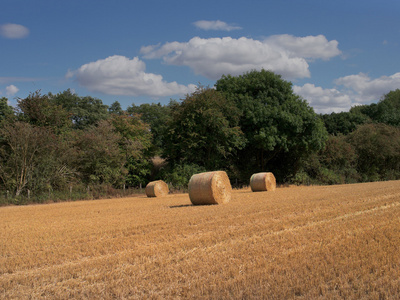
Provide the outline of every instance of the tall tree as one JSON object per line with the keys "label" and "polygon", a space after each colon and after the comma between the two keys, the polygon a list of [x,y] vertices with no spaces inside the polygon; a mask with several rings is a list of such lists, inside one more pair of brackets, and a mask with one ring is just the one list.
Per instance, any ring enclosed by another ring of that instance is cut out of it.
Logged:
{"label": "tall tree", "polygon": [[239,124],[241,129],[244,133],[247,141],[246,147],[239,152],[237,164],[242,171],[243,179],[249,177],[253,172],[270,170],[274,172],[280,181],[286,180],[295,173],[299,168],[303,157],[322,148],[327,137],[326,130],[323,123],[306,101],[293,93],[292,84],[272,72],[263,70],[261,71],[252,71],[240,76],[224,76],[216,82],[216,89],[221,92],[239,108],[241,117]]}
{"label": "tall tree", "polygon": [[77,153],[76,158],[74,162],[76,170],[79,172],[81,181],[87,184],[107,184],[120,186],[124,183],[124,179],[127,172],[125,167],[126,157],[119,147],[119,143],[121,139],[121,135],[115,131],[115,127],[107,120],[102,120],[97,125],[93,125],[83,130],[76,131],[76,136],[74,145]]}
{"label": "tall tree", "polygon": [[111,104],[111,105],[108,109],[109,113],[111,114],[115,114],[119,115],[123,114],[123,110],[120,103],[117,101],[116,101]]}
{"label": "tall tree", "polygon": [[61,93],[54,95],[49,93],[49,98],[56,104],[61,106],[70,113],[74,128],[79,129],[83,129],[93,125],[102,120],[106,120],[109,116],[108,107],[107,105],[103,104],[102,100],[88,96],[84,97],[80,97],[76,94],[72,93],[69,89]]}
{"label": "tall tree", "polygon": [[145,184],[151,172],[151,163],[150,159],[151,153],[149,150],[151,146],[151,142],[152,136],[148,125],[140,119],[139,115],[133,114],[129,115],[125,113],[120,115],[112,115],[110,121],[114,127],[116,132],[122,137],[119,141],[120,150],[124,153],[126,160],[125,168],[127,169],[126,183],[130,186],[138,186],[141,184]]}
{"label": "tall tree", "polygon": [[0,100],[0,122],[8,117],[13,116],[14,112],[13,108],[9,105],[8,104],[8,99],[5,97],[1,97]]}
{"label": "tall tree", "polygon": [[339,135],[341,134],[346,135],[356,130],[358,126],[367,123],[370,119],[368,116],[362,113],[358,109],[353,109],[348,112],[344,112],[327,114],[321,116],[327,130],[329,134],[335,135]]}
{"label": "tall tree", "polygon": [[133,115],[137,114],[140,116],[141,120],[148,124],[149,124],[152,136],[152,142],[154,149],[155,154],[161,155],[161,151],[164,146],[167,129],[167,124],[171,116],[171,110],[169,105],[164,106],[159,103],[157,104],[154,103],[150,104],[145,103],[138,106],[133,105],[127,108],[127,112]]}
{"label": "tall tree", "polygon": [[396,179],[400,179],[400,129],[396,127],[380,123],[381,124],[366,124],[361,126],[355,131],[347,137],[348,142],[353,146],[357,154],[357,170],[363,178],[363,181],[370,181]]}
{"label": "tall tree", "polygon": [[220,168],[228,169],[231,161],[236,153],[238,149],[242,148],[244,144],[243,134],[238,126],[239,116],[239,112],[233,101],[227,99],[219,92],[214,89],[209,88],[199,87],[195,92],[187,96],[180,104],[176,103],[171,108],[171,120],[168,125],[169,129],[166,139],[165,155],[171,163],[183,163],[196,164],[204,167],[209,170]]}
{"label": "tall tree", "polygon": [[41,95],[39,90],[34,93],[32,93],[24,99],[18,99],[17,110],[17,115],[18,119],[22,121],[27,122],[33,125],[43,127],[47,127],[51,128],[57,132],[62,132],[60,131],[66,130],[71,127],[72,124],[70,118],[70,114],[60,106],[51,101],[47,95]]}
{"label": "tall tree", "polygon": [[380,123],[384,123],[388,125],[395,126],[400,126],[400,89],[396,89],[398,90],[391,91],[387,94],[383,96],[381,100],[376,104],[372,104],[368,106],[361,106],[361,112],[367,115],[376,122]]}
{"label": "tall tree", "polygon": [[69,155],[71,148],[54,134],[52,128],[35,126],[28,123],[16,121],[4,124],[0,129],[0,177],[2,184],[6,189],[11,191],[17,196],[29,189],[34,192],[44,190],[55,187],[60,187],[70,181],[73,171],[70,164],[71,160]]}

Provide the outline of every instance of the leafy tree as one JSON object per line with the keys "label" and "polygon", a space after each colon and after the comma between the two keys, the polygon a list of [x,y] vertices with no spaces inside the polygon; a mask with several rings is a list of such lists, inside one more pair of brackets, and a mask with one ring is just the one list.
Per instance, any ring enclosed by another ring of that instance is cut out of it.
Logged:
{"label": "leafy tree", "polygon": [[313,183],[317,184],[335,184],[354,183],[359,181],[360,179],[357,169],[357,161],[358,157],[354,147],[347,141],[347,136],[341,135],[336,136],[330,135],[326,143],[325,147],[318,152],[310,155],[305,159],[300,173],[295,175],[294,183],[307,184]]}
{"label": "leafy tree", "polygon": [[380,100],[378,104],[372,104],[368,106],[363,106],[360,108],[361,112],[368,116],[376,122],[380,123],[384,123],[388,125],[395,126],[400,126],[400,89],[394,90],[396,91],[391,91],[387,94]]}
{"label": "leafy tree", "polygon": [[370,181],[396,179],[400,179],[400,130],[399,128],[383,124],[365,124],[348,136],[347,140],[354,148],[358,157],[357,162],[357,172],[363,177],[363,181]]}
{"label": "leafy tree", "polygon": [[[345,178],[349,177],[350,173],[354,173],[356,166],[358,157],[356,152],[353,146],[347,141],[347,137],[343,135],[335,136],[330,135],[328,139],[325,147],[321,150],[319,154],[321,163],[326,167],[337,172],[341,172]],[[343,179],[343,183],[347,182]]]}
{"label": "leafy tree", "polygon": [[117,101],[116,101],[111,104],[111,105],[108,109],[109,113],[111,114],[115,114],[119,115],[123,114],[123,110],[119,102]]}
{"label": "leafy tree", "polygon": [[171,106],[171,120],[168,124],[169,129],[166,137],[165,156],[172,164],[193,164],[204,167],[208,170],[213,170],[217,168],[227,169],[237,150],[243,147],[244,141],[243,135],[238,125],[239,117],[239,113],[233,101],[227,99],[219,92],[210,88],[199,87],[195,92],[187,96],[180,104],[176,103]]}
{"label": "leafy tree", "polygon": [[141,120],[150,125],[150,128],[152,136],[152,143],[154,147],[154,151],[157,155],[161,154],[161,150],[164,146],[165,142],[165,137],[167,130],[167,124],[170,120],[171,110],[170,106],[162,106],[160,103],[156,104],[155,103],[149,104],[146,103],[139,106],[135,106],[134,104],[126,109],[129,114],[137,114],[140,116]]}
{"label": "leafy tree", "polygon": [[59,187],[68,182],[71,178],[73,170],[69,164],[68,155],[70,149],[67,143],[63,143],[53,132],[50,128],[44,127],[39,127],[23,122],[14,122],[4,124],[0,129],[0,177],[4,188],[11,191],[17,196],[28,190],[34,192],[38,192],[55,187]]}
{"label": "leafy tree", "polygon": [[11,116],[13,116],[14,112],[14,111],[12,107],[8,105],[8,99],[5,97],[1,97],[0,100],[0,121],[1,121]]}
{"label": "leafy tree", "polygon": [[240,120],[239,125],[247,140],[246,147],[239,152],[237,158],[237,164],[242,173],[242,180],[248,180],[253,172],[272,170],[279,181],[284,181],[294,175],[300,167],[303,159],[308,155],[321,149],[327,138],[327,133],[323,123],[306,101],[293,93],[292,84],[284,80],[280,76],[268,71],[261,71],[252,71],[240,76],[235,77],[228,75],[218,80],[215,86],[217,90],[223,93],[229,100],[234,102],[240,111]]}
{"label": "leafy tree", "polygon": [[327,130],[328,134],[339,135],[341,134],[346,135],[354,131],[359,125],[364,124],[369,121],[369,117],[358,110],[353,108],[350,112],[345,112],[326,114],[321,116]]}
{"label": "leafy tree", "polygon": [[145,184],[147,178],[150,174],[152,165],[150,161],[150,154],[149,150],[151,146],[151,141],[152,137],[148,125],[141,120],[138,115],[120,114],[122,115],[112,115],[110,121],[121,138],[118,143],[122,152],[125,156],[126,160],[126,164],[125,166],[128,172],[126,179],[126,183],[131,186],[137,186],[141,184]]}
{"label": "leafy tree", "polygon": [[161,178],[171,186],[178,189],[183,190],[187,189],[190,178],[195,174],[200,173],[207,171],[204,167],[193,164],[176,164],[174,165],[170,165],[165,169],[161,170]]}
{"label": "leafy tree", "polygon": [[41,95],[39,91],[34,92],[36,93],[31,93],[27,98],[23,99],[18,99],[17,110],[17,116],[19,120],[29,123],[36,126],[52,128],[54,130],[58,133],[66,130],[71,127],[70,114],[60,106],[51,101],[47,95]]}
{"label": "leafy tree", "polygon": [[76,155],[75,166],[80,175],[81,181],[87,184],[106,184],[120,186],[123,184],[126,173],[126,156],[120,148],[119,143],[122,137],[119,133],[115,131],[115,127],[108,121],[104,120],[99,122],[96,126],[93,125],[85,129],[76,132],[75,143]]}
{"label": "leafy tree", "polygon": [[80,97],[72,92],[69,89],[61,93],[56,94],[58,95],[49,94],[49,98],[56,104],[62,106],[66,111],[70,113],[74,128],[78,129],[82,129],[87,128],[93,125],[102,120],[105,120],[109,117],[108,106],[103,104],[102,100],[88,96],[84,97]]}

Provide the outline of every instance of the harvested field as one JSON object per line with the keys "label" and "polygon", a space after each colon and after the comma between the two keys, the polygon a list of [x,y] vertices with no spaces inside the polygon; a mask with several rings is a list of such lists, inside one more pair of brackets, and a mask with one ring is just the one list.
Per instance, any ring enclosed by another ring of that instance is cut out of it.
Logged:
{"label": "harvested field", "polygon": [[334,186],[277,188],[275,192],[252,193],[249,189],[233,191],[231,200],[228,204],[208,206],[192,206],[187,194],[151,198],[143,197],[0,208],[0,299],[64,299],[68,298],[91,299],[103,298],[154,299],[189,298],[202,299],[308,299],[312,298],[333,299],[337,298],[356,299],[400,299],[400,181]]}

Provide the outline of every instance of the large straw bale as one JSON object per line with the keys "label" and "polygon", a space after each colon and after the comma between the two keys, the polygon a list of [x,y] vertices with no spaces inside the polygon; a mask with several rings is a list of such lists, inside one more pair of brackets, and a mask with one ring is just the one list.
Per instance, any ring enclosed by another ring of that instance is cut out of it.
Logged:
{"label": "large straw bale", "polygon": [[223,171],[215,171],[211,172],[208,172],[196,174],[192,176],[190,180],[188,185],[189,195],[192,204],[197,205],[217,204],[221,204],[229,202],[231,198],[232,188],[227,174]]}
{"label": "large straw bale", "polygon": [[157,180],[159,181],[153,181],[149,183],[148,184],[146,187],[145,192],[148,197],[158,197],[167,195],[169,193],[169,189],[167,184],[163,181],[161,180]]}
{"label": "large straw bale", "polygon": [[276,187],[276,180],[274,175],[270,172],[263,172],[259,173],[256,173],[251,176],[250,183],[251,189],[253,192],[260,191],[275,191]]}

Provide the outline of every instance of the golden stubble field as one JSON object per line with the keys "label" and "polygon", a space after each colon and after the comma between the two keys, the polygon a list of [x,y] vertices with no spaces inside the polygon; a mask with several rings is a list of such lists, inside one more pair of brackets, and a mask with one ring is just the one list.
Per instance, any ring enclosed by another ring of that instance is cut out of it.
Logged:
{"label": "golden stubble field", "polygon": [[160,198],[142,197],[0,208],[0,299],[180,299],[316,299],[400,299],[400,181],[352,185],[278,188],[275,192],[253,193],[248,189],[234,191],[231,202],[225,205],[207,206],[192,206],[187,194],[171,195]]}

